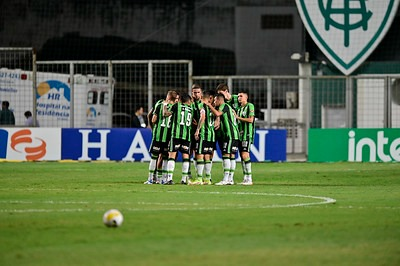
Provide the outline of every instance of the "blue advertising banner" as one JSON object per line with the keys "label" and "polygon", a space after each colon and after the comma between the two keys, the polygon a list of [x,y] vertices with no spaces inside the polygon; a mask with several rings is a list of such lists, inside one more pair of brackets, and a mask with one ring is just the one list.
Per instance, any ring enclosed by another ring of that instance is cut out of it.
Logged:
{"label": "blue advertising banner", "polygon": [[62,129],[62,159],[81,160],[101,160],[134,161],[150,161],[150,155],[148,151],[151,144],[151,129],[146,129],[124,128],[118,129]]}
{"label": "blue advertising banner", "polygon": [[[151,129],[136,129],[132,128],[114,129],[93,129],[83,128],[81,129],[62,129],[61,156],[63,160],[81,160],[85,161],[94,160],[140,161],[149,161],[151,157],[148,150],[151,144]],[[282,161],[286,161],[286,130],[256,130],[255,139],[254,143],[251,149],[251,159],[255,162],[271,161],[275,162]],[[219,149],[214,158],[215,162],[221,160],[221,155]]]}
{"label": "blue advertising banner", "polygon": [[8,131],[3,129],[0,129],[0,158],[5,159],[7,155]]}
{"label": "blue advertising banner", "polygon": [[266,161],[279,162],[286,161],[286,139],[287,131],[282,129],[270,129],[268,130],[256,130],[254,144],[251,149],[251,157],[252,161],[259,162]]}

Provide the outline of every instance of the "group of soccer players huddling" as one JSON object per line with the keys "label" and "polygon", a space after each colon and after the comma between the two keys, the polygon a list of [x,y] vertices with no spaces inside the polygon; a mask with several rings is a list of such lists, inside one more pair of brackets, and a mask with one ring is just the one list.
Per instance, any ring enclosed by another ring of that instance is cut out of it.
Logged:
{"label": "group of soccer players huddling", "polygon": [[[242,91],[235,95],[231,95],[227,84],[219,84],[215,91],[204,90],[197,84],[193,84],[191,97],[188,93],[179,94],[175,91],[168,91],[166,98],[158,101],[150,111],[148,117],[152,130],[152,141],[150,149],[151,156],[148,179],[144,184],[158,184],[173,185],[173,175],[178,151],[182,156],[182,171],[181,184],[196,185],[212,185],[211,173],[213,156],[217,143],[221,151],[223,162],[223,179],[214,185],[233,185],[236,166],[236,154],[239,150],[243,172],[243,181],[237,184],[244,185],[253,185],[251,169],[250,148],[254,138],[255,128],[255,112],[254,105],[248,101],[248,92]],[[191,154],[196,172],[192,177],[190,167]]]}

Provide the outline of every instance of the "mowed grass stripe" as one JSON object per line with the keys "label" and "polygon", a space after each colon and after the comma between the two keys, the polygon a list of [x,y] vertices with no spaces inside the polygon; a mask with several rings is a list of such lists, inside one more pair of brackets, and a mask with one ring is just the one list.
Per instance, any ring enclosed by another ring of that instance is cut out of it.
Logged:
{"label": "mowed grass stripe", "polygon": [[[254,186],[175,186],[143,185],[148,176],[148,163],[88,163],[25,162],[21,163],[0,163],[0,209],[4,210],[0,215],[0,265],[225,265],[398,265],[400,261],[400,166],[396,163],[253,163]],[[124,222],[120,228],[106,228],[102,222],[103,213],[110,208],[118,208],[124,214]],[[330,204],[292,207],[262,208],[264,206],[319,203],[335,199],[336,204]],[[219,182],[222,177],[222,165],[216,162],[213,166],[213,182]],[[235,182],[241,182],[241,167],[239,163],[235,175]],[[174,176],[175,183],[180,181],[180,166],[178,162]]]}

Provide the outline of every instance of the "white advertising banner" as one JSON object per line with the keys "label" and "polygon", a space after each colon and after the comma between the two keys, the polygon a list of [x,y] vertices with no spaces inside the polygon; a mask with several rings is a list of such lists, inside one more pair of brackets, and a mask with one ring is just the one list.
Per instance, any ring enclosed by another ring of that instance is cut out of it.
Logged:
{"label": "white advertising banner", "polygon": [[12,128],[6,129],[2,128],[2,139],[7,141],[6,160],[40,161],[44,161],[61,160],[61,128]]}

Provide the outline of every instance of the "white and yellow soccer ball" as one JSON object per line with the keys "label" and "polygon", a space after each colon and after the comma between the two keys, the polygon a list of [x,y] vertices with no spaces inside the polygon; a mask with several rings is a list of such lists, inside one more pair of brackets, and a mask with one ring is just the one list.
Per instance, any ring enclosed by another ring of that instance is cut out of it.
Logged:
{"label": "white and yellow soccer ball", "polygon": [[121,212],[119,210],[115,209],[111,209],[104,213],[103,218],[103,223],[108,227],[118,227],[122,225],[123,221],[123,216]]}

